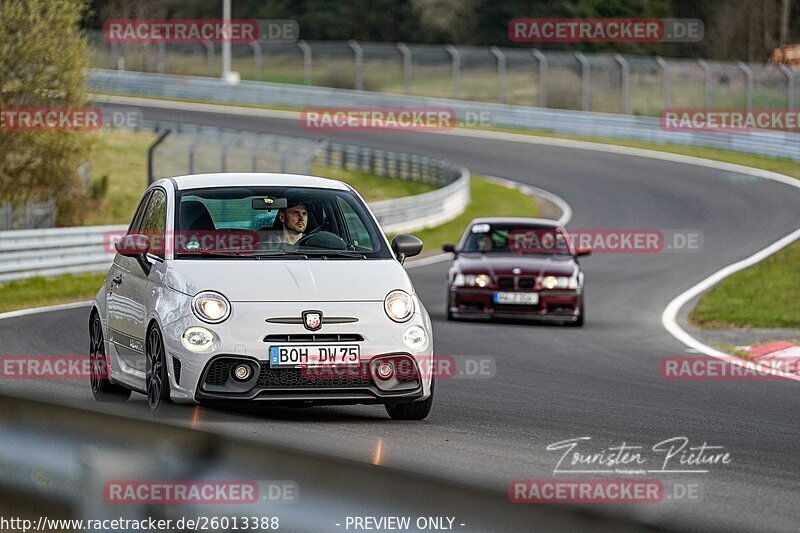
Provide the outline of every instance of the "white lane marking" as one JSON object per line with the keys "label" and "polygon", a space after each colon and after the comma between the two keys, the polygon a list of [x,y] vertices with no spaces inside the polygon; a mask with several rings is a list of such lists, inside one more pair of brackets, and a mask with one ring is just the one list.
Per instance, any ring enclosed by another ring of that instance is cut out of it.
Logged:
{"label": "white lane marking", "polygon": [[[715,273],[686,291],[671,301],[662,314],[662,323],[666,330],[686,345],[706,355],[731,362],[746,367],[748,363],[726,353],[704,344],[690,335],[677,324],[677,315],[682,307],[689,301],[725,278],[735,273],[759,262],[800,238],[800,228],[760,251],[745,259],[730,265]],[[800,376],[774,370],[774,374],[794,380],[800,381]]]}
{"label": "white lane marking", "polygon": [[13,318],[30,315],[54,311],[57,311],[73,309],[90,306],[93,301],[83,301],[77,302],[34,308],[20,310],[0,313],[0,320]]}

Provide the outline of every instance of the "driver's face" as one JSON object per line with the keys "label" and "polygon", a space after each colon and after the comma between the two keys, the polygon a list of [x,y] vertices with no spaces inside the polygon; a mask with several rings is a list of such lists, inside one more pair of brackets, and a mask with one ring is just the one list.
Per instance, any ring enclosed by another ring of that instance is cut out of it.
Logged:
{"label": "driver's face", "polygon": [[303,233],[307,227],[308,215],[307,208],[301,204],[299,205],[285,209],[283,213],[284,218],[283,220],[285,228],[298,233]]}

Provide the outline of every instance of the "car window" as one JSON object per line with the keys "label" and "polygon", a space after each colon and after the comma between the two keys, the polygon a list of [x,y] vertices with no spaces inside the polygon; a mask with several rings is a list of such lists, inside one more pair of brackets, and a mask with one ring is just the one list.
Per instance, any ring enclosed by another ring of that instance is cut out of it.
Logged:
{"label": "car window", "polygon": [[334,255],[338,258],[392,258],[391,254],[379,228],[361,200],[349,190],[302,187],[272,186],[235,186],[185,190],[176,194],[176,235],[183,239],[175,244],[178,259],[211,257],[223,254],[236,257],[257,255],[273,257],[297,252],[310,258],[323,254]]}
{"label": "car window", "polygon": [[141,222],[141,219],[150,197],[150,192],[144,195],[137,208],[128,229],[128,233],[137,233],[139,230]]}
{"label": "car window", "polygon": [[372,242],[369,233],[361,219],[344,198],[340,197],[338,199],[340,209],[342,212],[350,239],[356,248],[370,250],[372,249]]}
{"label": "car window", "polygon": [[165,244],[166,218],[166,195],[164,191],[160,189],[156,189],[151,193],[151,198],[143,215],[139,232],[146,235],[150,238],[151,244],[150,253],[159,257],[164,258]]}

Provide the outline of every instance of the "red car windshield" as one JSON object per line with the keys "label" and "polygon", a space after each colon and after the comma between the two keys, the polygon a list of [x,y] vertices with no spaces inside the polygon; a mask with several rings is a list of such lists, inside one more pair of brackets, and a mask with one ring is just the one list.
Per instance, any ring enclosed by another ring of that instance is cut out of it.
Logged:
{"label": "red car windshield", "polygon": [[469,253],[517,253],[521,254],[574,255],[566,233],[560,228],[543,226],[497,225],[481,223],[473,225],[468,231],[463,240],[461,251]]}

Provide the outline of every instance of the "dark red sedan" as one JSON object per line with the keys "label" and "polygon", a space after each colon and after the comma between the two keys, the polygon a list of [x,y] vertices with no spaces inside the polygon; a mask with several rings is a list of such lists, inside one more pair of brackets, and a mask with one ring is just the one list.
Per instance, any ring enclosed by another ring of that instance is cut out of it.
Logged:
{"label": "dark red sedan", "polygon": [[447,319],[488,319],[497,318],[553,321],[578,326],[583,325],[585,314],[583,295],[584,275],[576,258],[590,253],[589,249],[575,249],[566,230],[557,221],[532,218],[478,218],[471,222],[458,245],[445,243],[442,250],[455,254],[448,276]]}

